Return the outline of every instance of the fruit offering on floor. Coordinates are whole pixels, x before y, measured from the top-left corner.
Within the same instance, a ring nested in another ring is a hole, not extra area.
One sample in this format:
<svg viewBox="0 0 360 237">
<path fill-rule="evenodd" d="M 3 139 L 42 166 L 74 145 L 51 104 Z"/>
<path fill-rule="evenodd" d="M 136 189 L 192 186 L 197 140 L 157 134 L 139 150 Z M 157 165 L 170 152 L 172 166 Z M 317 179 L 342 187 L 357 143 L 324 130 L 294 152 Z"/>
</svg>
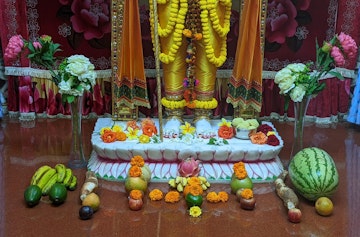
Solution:
<svg viewBox="0 0 360 237">
<path fill-rule="evenodd" d="M 82 220 L 86 220 L 91 219 L 94 213 L 99 210 L 100 204 L 100 198 L 96 192 L 96 191 L 98 187 L 98 180 L 94 172 L 90 171 L 87 171 L 85 176 L 85 180 L 81 188 L 80 197 L 81 202 L 81 206 L 79 210 L 79 218 Z"/>
<path fill-rule="evenodd" d="M 315 209 L 318 214 L 322 216 L 328 216 L 332 215 L 334 208 L 334 206 L 331 200 L 327 197 L 321 197 L 317 199 L 315 203 Z"/>
<path fill-rule="evenodd" d="M 59 163 L 52 167 L 48 165 L 44 165 L 38 168 L 33 175 L 31 179 L 30 184 L 24 191 L 24 197 L 25 201 L 30 208 L 36 205 L 40 202 L 42 196 L 47 196 L 49 195 L 49 199 L 53 204 L 58 205 L 62 203 L 66 200 L 67 194 L 67 190 L 75 190 L 77 186 L 77 177 L 74 175 L 72 170 L 64 165 Z M 51 191 L 53 195 L 50 195 Z"/>
</svg>

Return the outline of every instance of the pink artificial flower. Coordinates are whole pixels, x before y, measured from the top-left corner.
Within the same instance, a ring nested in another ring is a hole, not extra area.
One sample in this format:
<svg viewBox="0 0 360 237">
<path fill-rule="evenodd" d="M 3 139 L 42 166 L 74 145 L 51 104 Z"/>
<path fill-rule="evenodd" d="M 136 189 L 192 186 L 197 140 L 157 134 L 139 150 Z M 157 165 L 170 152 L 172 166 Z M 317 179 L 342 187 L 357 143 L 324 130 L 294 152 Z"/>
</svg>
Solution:
<svg viewBox="0 0 360 237">
<path fill-rule="evenodd" d="M 341 32 L 339 36 L 338 37 L 339 41 L 344 52 L 347 58 L 351 58 L 349 59 L 355 58 L 356 54 L 357 56 L 357 51 L 358 47 L 357 47 L 356 43 L 352 37 L 342 32 Z"/>
<path fill-rule="evenodd" d="M 42 46 L 40 42 L 36 41 L 34 42 L 33 43 L 33 47 L 38 50 L 42 48 Z"/>
<path fill-rule="evenodd" d="M 198 176 L 200 169 L 199 165 L 200 161 L 199 160 L 195 160 L 192 156 L 191 159 L 189 156 L 189 158 L 182 160 L 178 167 L 178 171 L 181 177 L 189 177 Z"/>
<path fill-rule="evenodd" d="M 16 59 L 22 50 L 24 46 L 23 37 L 22 39 L 21 35 L 15 35 L 10 38 L 7 46 L 5 50 L 4 56 L 5 60 L 9 60 L 11 61 Z"/>
<path fill-rule="evenodd" d="M 333 46 L 331 50 L 331 57 L 334 59 L 336 67 L 337 66 L 343 66 L 345 63 L 345 59 L 341 51 L 337 46 Z"/>
</svg>

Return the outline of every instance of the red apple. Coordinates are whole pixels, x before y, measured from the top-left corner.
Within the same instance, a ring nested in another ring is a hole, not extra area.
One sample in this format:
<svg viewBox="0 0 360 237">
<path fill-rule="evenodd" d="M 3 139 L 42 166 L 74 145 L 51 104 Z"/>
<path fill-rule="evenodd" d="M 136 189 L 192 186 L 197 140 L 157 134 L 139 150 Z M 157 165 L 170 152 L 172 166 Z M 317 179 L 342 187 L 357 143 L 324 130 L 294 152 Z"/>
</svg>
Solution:
<svg viewBox="0 0 360 237">
<path fill-rule="evenodd" d="M 129 208 L 134 211 L 137 211 L 141 209 L 143 205 L 143 200 L 141 199 L 137 199 L 129 198 Z"/>
<path fill-rule="evenodd" d="M 288 217 L 289 221 L 293 223 L 297 223 L 301 222 L 301 219 L 302 215 L 301 210 L 300 210 L 297 208 L 293 208 L 288 210 Z"/>
</svg>

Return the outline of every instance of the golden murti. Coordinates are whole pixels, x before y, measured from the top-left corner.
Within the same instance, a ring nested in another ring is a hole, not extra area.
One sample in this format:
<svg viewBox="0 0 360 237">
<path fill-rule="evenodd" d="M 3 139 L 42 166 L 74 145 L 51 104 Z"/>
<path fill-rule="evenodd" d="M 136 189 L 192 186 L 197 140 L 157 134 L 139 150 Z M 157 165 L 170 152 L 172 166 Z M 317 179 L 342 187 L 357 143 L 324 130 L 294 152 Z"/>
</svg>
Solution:
<svg viewBox="0 0 360 237">
<path fill-rule="evenodd" d="M 165 96 L 162 100 L 163 105 L 170 118 L 177 118 L 180 122 L 185 107 L 194 109 L 195 121 L 209 118 L 212 109 L 217 108 L 217 102 L 214 95 L 217 68 L 221 66 L 226 60 L 227 52 L 226 38 L 230 28 L 230 20 L 232 0 L 161 0 L 157 1 L 158 25 L 154 26 L 154 8 L 152 0 L 150 0 L 150 20 L 153 43 L 155 35 L 155 27 L 160 39 L 160 50 L 159 59 L 162 63 L 164 82 Z"/>
</svg>

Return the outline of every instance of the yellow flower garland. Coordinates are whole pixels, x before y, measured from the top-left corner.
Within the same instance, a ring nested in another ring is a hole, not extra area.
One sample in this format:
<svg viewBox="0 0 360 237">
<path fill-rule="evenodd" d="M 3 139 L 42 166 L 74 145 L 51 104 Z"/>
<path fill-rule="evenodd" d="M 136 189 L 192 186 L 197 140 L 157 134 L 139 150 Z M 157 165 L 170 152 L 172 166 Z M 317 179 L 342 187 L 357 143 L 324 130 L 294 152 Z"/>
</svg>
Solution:
<svg viewBox="0 0 360 237">
<path fill-rule="evenodd" d="M 208 60 L 217 67 L 219 67 L 226 61 L 227 53 L 226 36 L 230 29 L 230 22 L 231 8 L 232 0 L 200 0 L 199 3 L 201 11 L 200 15 L 202 26 L 203 41 L 205 46 L 205 50 Z M 161 52 L 159 55 L 159 60 L 166 64 L 173 62 L 175 60 L 175 56 L 182 43 L 182 36 L 184 28 L 185 18 L 187 13 L 188 5 L 187 0 L 173 0 L 170 4 L 170 16 L 166 26 L 163 29 L 158 23 L 158 33 L 160 37 L 168 37 L 173 31 L 173 42 L 169 49 L 168 54 Z M 220 55 L 216 58 L 214 49 L 211 43 L 211 37 L 209 27 L 209 18 L 213 28 L 222 39 L 220 51 Z M 149 0 L 151 34 L 152 40 L 154 43 L 154 28 L 155 30 L 154 21 L 154 16 L 153 1 Z M 215 7 L 219 3 L 226 7 L 225 8 L 224 23 L 223 27 L 220 24 L 219 17 Z M 164 4 L 168 2 L 167 0 L 162 0 L 157 2 L 160 4 Z"/>
<path fill-rule="evenodd" d="M 185 107 L 186 105 L 186 101 L 184 99 L 179 101 L 171 100 L 169 100 L 165 97 L 164 96 L 161 100 L 162 105 L 167 108 L 170 109 L 181 109 Z"/>
<path fill-rule="evenodd" d="M 216 99 L 214 98 L 213 97 L 211 101 L 207 101 L 195 100 L 194 101 L 196 105 L 195 108 L 200 109 L 213 109 L 217 107 L 218 105 L 218 103 Z"/>
</svg>

